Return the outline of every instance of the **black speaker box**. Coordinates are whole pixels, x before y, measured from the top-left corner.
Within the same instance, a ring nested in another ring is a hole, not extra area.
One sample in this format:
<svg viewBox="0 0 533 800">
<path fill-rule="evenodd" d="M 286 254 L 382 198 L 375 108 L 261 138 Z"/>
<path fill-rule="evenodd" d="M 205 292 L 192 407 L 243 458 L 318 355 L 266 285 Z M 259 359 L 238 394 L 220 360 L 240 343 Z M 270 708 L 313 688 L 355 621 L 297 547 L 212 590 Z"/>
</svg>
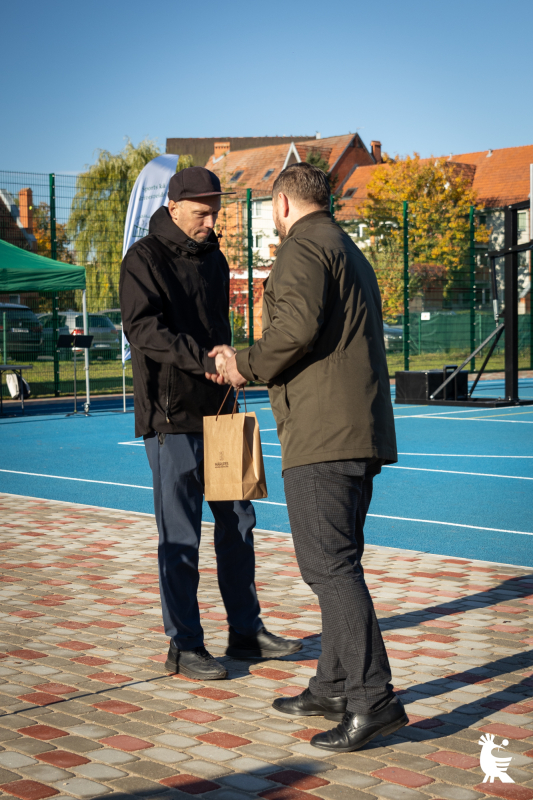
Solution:
<svg viewBox="0 0 533 800">
<path fill-rule="evenodd" d="M 411 403 L 428 402 L 431 396 L 451 373 L 456 367 L 447 366 L 442 370 L 414 371 L 403 371 L 395 373 L 396 387 L 396 394 L 395 403 Z M 457 400 L 466 399 L 468 392 L 468 373 L 461 371 L 455 377 L 437 396 L 434 400 Z"/>
</svg>

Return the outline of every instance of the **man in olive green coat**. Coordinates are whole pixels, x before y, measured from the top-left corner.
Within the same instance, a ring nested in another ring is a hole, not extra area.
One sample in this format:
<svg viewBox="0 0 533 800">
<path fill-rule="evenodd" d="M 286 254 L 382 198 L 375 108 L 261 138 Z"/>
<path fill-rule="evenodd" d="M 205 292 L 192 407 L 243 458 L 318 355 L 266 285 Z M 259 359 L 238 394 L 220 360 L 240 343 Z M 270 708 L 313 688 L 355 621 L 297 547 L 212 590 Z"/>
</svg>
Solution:
<svg viewBox="0 0 533 800">
<path fill-rule="evenodd" d="M 219 375 L 210 378 L 240 386 L 251 380 L 266 381 L 282 448 L 282 465 L 287 505 L 296 554 L 303 579 L 318 596 L 322 613 L 322 650 L 316 674 L 305 691 L 297 697 L 275 699 L 274 708 L 294 716 L 321 715 L 341 722 L 335 729 L 315 735 L 310 744 L 338 753 L 359 749 L 378 734 L 389 734 L 408 723 L 403 706 L 393 693 L 388 659 L 361 565 L 364 543 L 363 526 L 372 495 L 373 479 L 383 465 L 397 460 L 395 432 L 384 343 L 380 293 L 373 269 L 349 236 L 334 222 L 329 212 L 330 190 L 326 174 L 308 163 L 288 166 L 277 178 L 273 190 L 274 222 L 282 240 L 265 289 L 263 311 L 263 337 L 250 348 L 236 353 L 221 347 L 214 350 Z"/>
</svg>

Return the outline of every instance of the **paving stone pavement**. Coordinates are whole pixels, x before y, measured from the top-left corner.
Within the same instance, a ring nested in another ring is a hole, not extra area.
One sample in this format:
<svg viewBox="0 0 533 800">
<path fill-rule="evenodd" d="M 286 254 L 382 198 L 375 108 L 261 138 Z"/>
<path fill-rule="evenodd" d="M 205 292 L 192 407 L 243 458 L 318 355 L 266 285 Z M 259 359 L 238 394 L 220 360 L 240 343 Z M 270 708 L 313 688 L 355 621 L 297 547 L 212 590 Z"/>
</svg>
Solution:
<svg viewBox="0 0 533 800">
<path fill-rule="evenodd" d="M 199 596 L 208 649 L 228 667 L 229 680 L 203 683 L 165 674 L 163 666 L 168 645 L 161 623 L 157 574 L 155 521 L 150 516 L 0 494 L 0 791 L 21 800 L 112 797 L 171 800 L 197 795 L 219 800 L 259 797 L 269 800 L 305 800 L 309 798 L 409 800 L 473 800 L 487 796 L 524 800 L 533 799 L 533 576 L 523 569 L 369 545 L 363 562 L 387 645 L 395 687 L 408 709 L 410 726 L 355 753 L 333 756 L 308 744 L 315 731 L 335 725 L 319 717 L 293 719 L 272 709 L 275 696 L 299 694 L 313 674 L 320 651 L 320 614 L 314 596 L 300 579 L 290 538 L 264 532 L 256 532 L 257 580 L 264 621 L 272 632 L 303 639 L 303 650 L 285 660 L 239 661 L 226 658 L 227 624 L 217 584 L 211 525 L 204 525 Z M 508 773 L 515 783 L 483 783 L 478 740 L 482 734 L 494 734 L 499 756 L 513 756 Z"/>
</svg>

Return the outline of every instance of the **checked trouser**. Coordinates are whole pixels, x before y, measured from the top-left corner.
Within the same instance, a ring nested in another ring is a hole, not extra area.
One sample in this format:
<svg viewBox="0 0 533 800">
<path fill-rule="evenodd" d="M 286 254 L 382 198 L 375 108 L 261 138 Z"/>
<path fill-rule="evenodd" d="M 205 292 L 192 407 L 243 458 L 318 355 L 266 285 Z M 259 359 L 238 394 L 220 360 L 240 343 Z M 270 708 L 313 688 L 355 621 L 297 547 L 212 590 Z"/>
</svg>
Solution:
<svg viewBox="0 0 533 800">
<path fill-rule="evenodd" d="M 315 676 L 308 685 L 312 693 L 319 696 L 347 696 L 347 710 L 353 713 L 367 713 L 378 710 L 393 697 L 389 662 L 371 598 L 365 582 L 361 560 L 364 548 L 364 524 L 372 496 L 373 477 L 381 468 L 367 461 L 347 460 L 313 464 L 289 468 L 284 471 L 284 482 L 289 516 L 297 560 L 303 579 L 317 596 L 322 611 L 322 651 Z"/>
</svg>

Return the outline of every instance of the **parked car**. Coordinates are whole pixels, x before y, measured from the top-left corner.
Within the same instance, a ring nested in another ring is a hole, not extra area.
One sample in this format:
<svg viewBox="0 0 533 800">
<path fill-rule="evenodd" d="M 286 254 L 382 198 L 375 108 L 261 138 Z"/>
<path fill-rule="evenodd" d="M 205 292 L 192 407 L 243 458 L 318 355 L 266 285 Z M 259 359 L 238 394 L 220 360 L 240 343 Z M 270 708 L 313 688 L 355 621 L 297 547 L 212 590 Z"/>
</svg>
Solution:
<svg viewBox="0 0 533 800">
<path fill-rule="evenodd" d="M 107 316 L 111 320 L 115 327 L 118 331 L 122 331 L 122 317 L 120 308 L 116 308 L 112 309 L 104 309 L 101 313 Z"/>
<path fill-rule="evenodd" d="M 383 324 L 385 347 L 388 352 L 401 352 L 403 347 L 403 328 L 399 326 L 392 326 L 385 323 Z"/>
<path fill-rule="evenodd" d="M 99 352 L 103 356 L 108 356 L 116 355 L 120 349 L 120 340 L 119 335 L 113 323 L 107 316 L 100 314 L 88 313 L 88 335 L 94 336 L 91 351 Z M 83 316 L 77 310 L 61 311 L 58 315 L 59 333 L 84 335 Z M 53 344 L 53 315 L 49 313 L 42 317 L 43 328 L 47 351 Z M 81 348 L 76 348 L 77 353 L 83 352 Z"/>
<path fill-rule="evenodd" d="M 5 359 L 3 350 L 5 337 L 6 351 L 5 355 L 7 359 L 11 358 L 20 361 L 34 360 L 38 355 L 42 347 L 43 336 L 41 323 L 33 311 L 27 306 L 19 304 L 0 303 L 0 351 L 2 363 Z M 5 316 L 5 332 L 4 329 L 4 314 Z"/>
</svg>

